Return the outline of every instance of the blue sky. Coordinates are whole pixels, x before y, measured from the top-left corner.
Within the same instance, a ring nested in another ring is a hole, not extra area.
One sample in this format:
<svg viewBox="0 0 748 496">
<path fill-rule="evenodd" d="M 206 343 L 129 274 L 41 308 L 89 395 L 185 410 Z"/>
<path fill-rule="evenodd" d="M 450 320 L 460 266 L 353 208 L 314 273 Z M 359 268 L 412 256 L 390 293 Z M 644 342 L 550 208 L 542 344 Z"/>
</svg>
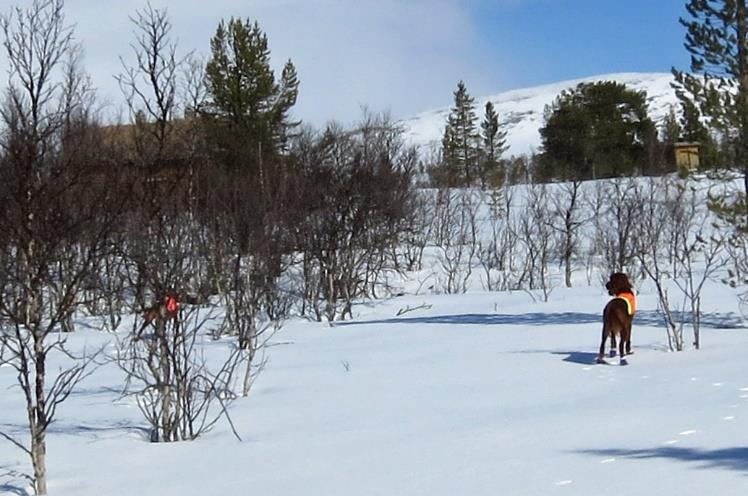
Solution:
<svg viewBox="0 0 748 496">
<path fill-rule="evenodd" d="M 461 78 L 473 95 L 479 97 L 511 89 L 615 72 L 668 72 L 673 65 L 686 70 L 689 58 L 683 46 L 684 31 L 677 18 L 686 14 L 683 0 L 150 0 L 154 7 L 167 9 L 182 53 L 192 51 L 207 56 L 210 39 L 219 20 L 233 16 L 257 20 L 268 36 L 273 63 L 278 69 L 289 57 L 296 65 L 301 83 L 300 98 L 295 110 L 297 117 L 319 126 L 332 119 L 351 124 L 359 117 L 364 106 L 373 111 L 389 111 L 395 118 L 450 105 L 453 91 Z M 120 59 L 131 61 L 132 26 L 127 17 L 145 6 L 145 0 L 120 0 L 112 3 L 99 0 L 66 0 L 67 20 L 75 25 L 77 37 L 84 49 L 86 66 L 109 113 L 123 112 L 122 96 L 112 76 L 122 71 Z M 0 0 L 0 11 L 7 12 L 9 5 L 29 5 L 32 0 Z M 0 55 L 0 71 L 5 74 L 8 63 Z"/>
<path fill-rule="evenodd" d="M 481 42 L 485 51 L 494 49 L 505 57 L 506 69 L 511 80 L 509 84 L 526 85 L 614 72 L 668 72 L 673 65 L 686 70 L 690 59 L 683 45 L 685 31 L 678 21 L 679 17 L 687 15 L 684 0 L 517 0 L 513 2 L 478 2 L 473 13 L 483 35 Z"/>
</svg>

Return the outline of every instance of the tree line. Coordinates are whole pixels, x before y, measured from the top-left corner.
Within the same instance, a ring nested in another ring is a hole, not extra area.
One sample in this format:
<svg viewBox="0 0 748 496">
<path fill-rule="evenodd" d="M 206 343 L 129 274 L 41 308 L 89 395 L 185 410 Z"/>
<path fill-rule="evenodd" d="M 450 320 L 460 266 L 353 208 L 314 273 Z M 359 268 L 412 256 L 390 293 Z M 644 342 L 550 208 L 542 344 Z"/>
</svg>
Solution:
<svg viewBox="0 0 748 496">
<path fill-rule="evenodd" d="M 438 155 L 430 165 L 430 184 L 439 187 L 462 186 L 499 187 L 505 183 L 591 180 L 638 175 L 659 176 L 677 171 L 674 150 L 675 144 L 683 141 L 699 145 L 700 171 L 710 171 L 734 164 L 736 143 L 708 124 L 703 113 L 685 90 L 677 89 L 678 101 L 659 123 L 650 118 L 646 91 L 631 90 L 624 84 L 613 81 L 587 82 L 562 91 L 544 110 L 543 123 L 539 130 L 541 141 L 540 151 L 519 157 L 505 157 L 508 122 L 502 121 L 491 101 L 486 102 L 482 120 L 478 117 L 474 98 L 470 96 L 464 82 L 460 81 L 454 95 L 454 103 L 447 118 Z"/>
<path fill-rule="evenodd" d="M 672 68 L 675 90 L 678 102 L 660 122 L 654 122 L 648 114 L 647 95 L 612 81 L 585 83 L 561 92 L 552 103 L 545 108 L 539 152 L 523 159 L 528 170 L 523 176 L 542 182 L 595 179 L 636 175 L 660 175 L 676 171 L 672 145 L 679 141 L 698 143 L 701 171 L 732 169 L 739 170 L 744 179 L 743 195 L 737 202 L 728 202 L 733 215 L 745 216 L 746 209 L 744 197 L 748 189 L 748 54 L 744 46 L 748 37 L 748 7 L 745 1 L 712 1 L 688 0 L 685 5 L 687 15 L 678 19 L 686 31 L 684 47 L 691 56 L 690 69 Z M 504 151 L 507 122 L 498 118 L 490 101 L 486 104 L 485 115 L 479 126 L 474 99 L 469 95 L 464 82 L 460 81 L 454 94 L 454 104 L 447 119 L 439 155 L 432 162 L 434 184 L 470 186 L 501 183 L 517 158 L 500 157 Z"/>
</svg>

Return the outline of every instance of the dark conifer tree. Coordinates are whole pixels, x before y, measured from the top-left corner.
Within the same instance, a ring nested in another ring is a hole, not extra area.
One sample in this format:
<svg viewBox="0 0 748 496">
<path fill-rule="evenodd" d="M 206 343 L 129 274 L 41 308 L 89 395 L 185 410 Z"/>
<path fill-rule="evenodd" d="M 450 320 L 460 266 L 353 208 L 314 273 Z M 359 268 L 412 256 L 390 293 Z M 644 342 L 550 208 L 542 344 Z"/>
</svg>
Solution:
<svg viewBox="0 0 748 496">
<path fill-rule="evenodd" d="M 684 141 L 694 143 L 698 143 L 699 147 L 700 164 L 700 168 L 707 169 L 717 166 L 727 155 L 722 155 L 712 134 L 704 122 L 700 111 L 696 104 L 688 98 L 681 99 L 680 138 Z M 732 148 L 729 144 L 727 148 Z"/>
<path fill-rule="evenodd" d="M 435 182 L 440 186 L 456 186 L 461 183 L 460 178 L 460 171 L 457 164 L 458 160 L 457 155 L 457 141 L 454 135 L 454 127 L 452 121 L 452 117 L 450 116 L 444 130 L 442 139 L 441 160 L 435 175 Z"/>
<path fill-rule="evenodd" d="M 691 74 L 675 69 L 673 73 L 676 79 L 676 92 L 684 103 L 684 111 L 692 111 L 689 105 L 694 105 L 709 121 L 711 127 L 721 135 L 721 139 L 733 148 L 735 164 L 744 172 L 744 192 L 748 193 L 748 8 L 746 0 L 690 0 L 685 4 L 689 17 L 680 19 L 680 23 L 686 28 L 685 46 L 691 55 Z M 696 120 L 690 120 L 695 127 Z"/>
<path fill-rule="evenodd" d="M 233 18 L 219 24 L 210 43 L 211 53 L 205 69 L 207 101 L 200 107 L 205 130 L 207 145 L 221 173 L 206 169 L 201 180 L 206 197 L 203 201 L 214 206 L 217 213 L 226 217 L 237 255 L 242 255 L 249 252 L 267 259 L 268 273 L 279 270 L 277 266 L 282 243 L 277 237 L 288 230 L 280 226 L 287 220 L 288 168 L 288 139 L 296 123 L 291 121 L 290 113 L 297 100 L 299 81 L 293 64 L 289 59 L 278 79 L 271 67 L 267 36 L 256 22 Z"/>
<path fill-rule="evenodd" d="M 476 128 L 477 119 L 474 98 L 470 96 L 463 81 L 459 81 L 457 89 L 454 93 L 454 104 L 449 115 L 442 143 L 442 166 L 448 176 L 455 179 L 459 184 L 470 185 L 474 182 L 477 176 L 480 136 Z"/>
<path fill-rule="evenodd" d="M 582 83 L 573 89 L 562 92 L 552 105 L 545 107 L 545 126 L 540 129 L 543 150 L 540 167 L 540 179 L 553 179 L 572 180 L 608 177 L 650 172 L 653 164 L 651 151 L 656 139 L 656 127 L 648 115 L 645 93 L 631 90 L 624 85 L 614 82 L 605 81 L 594 83 Z"/>
<path fill-rule="evenodd" d="M 667 114 L 662 121 L 662 141 L 668 145 L 672 145 L 677 142 L 681 141 L 682 128 L 677 114 L 674 107 L 671 105 Z"/>
<path fill-rule="evenodd" d="M 501 128 L 498 115 L 491 101 L 486 102 L 484 118 L 481 124 L 482 155 L 481 166 L 481 182 L 484 187 L 487 181 L 494 182 L 503 182 L 499 175 L 500 163 L 499 161 L 503 152 L 507 150 L 506 141 L 506 131 Z"/>
<path fill-rule="evenodd" d="M 663 150 L 664 154 L 665 154 L 663 162 L 667 165 L 669 170 L 673 170 L 675 166 L 675 158 L 674 151 L 676 143 L 681 141 L 682 130 L 677 113 L 676 112 L 674 106 L 671 105 L 667 114 L 662 121 L 661 131 Z"/>
<path fill-rule="evenodd" d="M 232 168 L 255 169 L 262 174 L 262 163 L 271 163 L 284 145 L 290 129 L 295 124 L 289 121 L 289 111 L 296 102 L 299 82 L 292 61 L 285 64 L 279 84 L 270 65 L 270 54 L 267 37 L 256 22 L 231 18 L 228 23 L 221 21 L 211 42 L 211 56 L 206 67 L 206 78 L 209 100 L 204 108 L 213 132 L 210 137 L 216 148 L 222 155 L 224 164 Z"/>
</svg>

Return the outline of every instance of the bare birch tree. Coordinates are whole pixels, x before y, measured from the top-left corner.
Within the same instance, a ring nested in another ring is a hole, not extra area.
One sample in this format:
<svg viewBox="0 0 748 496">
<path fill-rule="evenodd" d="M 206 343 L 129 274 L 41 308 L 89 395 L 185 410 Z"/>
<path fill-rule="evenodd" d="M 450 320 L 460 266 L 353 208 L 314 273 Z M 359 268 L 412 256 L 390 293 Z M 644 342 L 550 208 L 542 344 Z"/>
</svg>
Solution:
<svg viewBox="0 0 748 496">
<path fill-rule="evenodd" d="M 564 279 L 566 287 L 572 287 L 573 259 L 578 255 L 580 230 L 590 219 L 582 214 L 582 207 L 585 200 L 581 190 L 582 181 L 570 181 L 559 186 L 559 189 L 551 194 L 551 201 L 553 206 L 552 217 L 552 226 L 560 238 L 559 249 L 561 261 L 564 267 Z"/>
<path fill-rule="evenodd" d="M 517 231 L 514 226 L 514 215 L 512 210 L 513 200 L 513 194 L 511 189 L 494 190 L 490 198 L 489 209 L 490 237 L 480 241 L 476 257 L 484 272 L 483 287 L 489 291 L 503 291 L 517 289 L 514 262 L 517 255 L 518 240 Z"/>
<path fill-rule="evenodd" d="M 130 19 L 135 28 L 135 40 L 131 45 L 135 61 L 130 65 L 122 58 L 123 73 L 119 74 L 116 78 L 125 97 L 133 120 L 134 141 L 139 156 L 159 161 L 170 154 L 166 148 L 175 142 L 172 136 L 174 132 L 173 118 L 178 109 L 178 93 L 183 59 L 178 58 L 176 43 L 171 36 L 172 27 L 166 9 L 155 9 L 148 3 L 145 8 L 137 11 Z"/>
<path fill-rule="evenodd" d="M 555 248 L 548 191 L 546 184 L 530 184 L 527 191 L 527 204 L 525 210 L 518 220 L 518 237 L 524 247 L 525 259 L 525 266 L 523 270 L 523 279 L 520 283 L 523 289 L 533 290 L 540 289 L 546 303 L 553 288 L 553 283 L 550 278 L 549 269 Z"/>
<path fill-rule="evenodd" d="M 237 370 L 242 360 L 240 350 L 222 346 L 211 361 L 222 364 L 216 369 L 209 367 L 203 340 L 211 334 L 206 329 L 215 318 L 214 309 L 202 310 L 198 306 L 181 309 L 175 318 L 156 317 L 149 332 L 138 339 L 128 339 L 120 343 L 116 361 L 126 377 L 123 393 L 124 397 L 133 397 L 150 428 L 150 442 L 171 442 L 195 439 L 210 429 L 222 418 L 226 418 L 235 434 L 239 438 L 229 415 L 228 408 L 236 397 L 234 386 Z"/>
<path fill-rule="evenodd" d="M 603 247 L 602 253 L 603 257 L 601 271 L 602 276 L 614 271 L 633 273 L 633 264 L 637 261 L 635 239 L 633 235 L 635 228 L 639 223 L 638 210 L 640 203 L 636 201 L 637 193 L 637 178 L 625 178 L 623 179 L 614 179 L 609 182 L 599 182 L 597 187 L 602 189 L 601 195 L 603 207 L 602 215 L 604 219 L 600 225 L 599 238 L 595 241 Z"/>
<path fill-rule="evenodd" d="M 76 62 L 72 29 L 65 24 L 62 0 L 35 0 L 27 9 L 17 8 L 0 17 L 5 49 L 10 67 L 10 78 L 0 113 L 5 132 L 1 139 L 0 186 L 0 239 L 0 317 L 5 325 L 3 361 L 16 369 L 19 388 L 24 397 L 29 431 L 29 444 L 6 434 L 2 435 L 29 455 L 33 470 L 32 482 L 35 494 L 47 494 L 46 433 L 60 406 L 86 374 L 91 359 L 68 359 L 64 337 L 55 334 L 64 329 L 78 305 L 82 286 L 108 248 L 108 234 L 116 221 L 111 210 L 100 207 L 116 200 L 111 196 L 117 188 L 105 187 L 94 179 L 88 162 L 65 148 L 72 146 L 82 155 L 86 149 L 72 145 L 71 138 L 91 132 L 85 78 Z M 56 373 L 47 369 L 50 356 L 65 363 Z"/>
<path fill-rule="evenodd" d="M 685 349 L 684 326 L 690 321 L 693 334 L 693 344 L 696 350 L 701 347 L 700 327 L 701 319 L 701 293 L 705 284 L 727 261 L 722 255 L 726 241 L 717 228 L 705 203 L 699 197 L 695 185 L 685 180 L 651 179 L 639 192 L 641 219 L 636 237 L 638 241 L 638 256 L 642 269 L 656 287 L 660 308 L 663 312 L 671 350 L 680 351 Z M 677 289 L 678 301 L 673 301 L 667 287 L 669 280 Z"/>
<path fill-rule="evenodd" d="M 435 243 L 439 265 L 441 269 L 439 290 L 448 294 L 465 293 L 468 289 L 468 285 L 472 272 L 474 260 L 479 248 L 478 237 L 477 212 L 479 205 L 476 193 L 470 190 L 462 190 L 444 189 L 439 191 L 435 219 L 437 225 Z"/>
</svg>

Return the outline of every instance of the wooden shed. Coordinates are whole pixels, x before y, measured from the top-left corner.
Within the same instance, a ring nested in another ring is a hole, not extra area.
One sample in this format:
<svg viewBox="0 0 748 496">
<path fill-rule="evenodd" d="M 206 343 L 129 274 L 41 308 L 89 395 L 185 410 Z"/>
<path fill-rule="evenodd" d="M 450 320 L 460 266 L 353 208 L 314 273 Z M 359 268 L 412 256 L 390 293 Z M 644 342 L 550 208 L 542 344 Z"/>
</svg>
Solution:
<svg viewBox="0 0 748 496">
<path fill-rule="evenodd" d="M 699 167 L 699 143 L 693 142 L 675 142 L 674 147 L 675 161 L 678 169 L 685 172 L 691 172 L 695 170 Z"/>
</svg>

